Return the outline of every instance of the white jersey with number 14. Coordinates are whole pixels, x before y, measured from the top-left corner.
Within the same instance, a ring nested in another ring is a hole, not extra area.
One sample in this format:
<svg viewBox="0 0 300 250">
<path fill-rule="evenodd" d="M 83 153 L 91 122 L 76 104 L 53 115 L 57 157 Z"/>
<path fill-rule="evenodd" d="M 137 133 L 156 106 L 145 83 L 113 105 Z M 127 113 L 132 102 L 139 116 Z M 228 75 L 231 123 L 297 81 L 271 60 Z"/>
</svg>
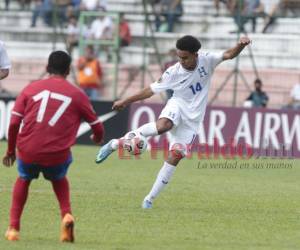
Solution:
<svg viewBox="0 0 300 250">
<path fill-rule="evenodd" d="M 223 53 L 206 53 L 200 52 L 198 56 L 198 60 L 196 68 L 192 71 L 184 69 L 179 62 L 167 69 L 159 80 L 151 84 L 150 86 L 153 92 L 158 93 L 170 89 L 174 91 L 173 96 L 169 101 L 179 106 L 181 120 L 189 127 L 195 131 L 199 129 L 199 124 L 203 121 L 208 100 L 208 92 L 215 67 L 222 61 Z"/>
</svg>

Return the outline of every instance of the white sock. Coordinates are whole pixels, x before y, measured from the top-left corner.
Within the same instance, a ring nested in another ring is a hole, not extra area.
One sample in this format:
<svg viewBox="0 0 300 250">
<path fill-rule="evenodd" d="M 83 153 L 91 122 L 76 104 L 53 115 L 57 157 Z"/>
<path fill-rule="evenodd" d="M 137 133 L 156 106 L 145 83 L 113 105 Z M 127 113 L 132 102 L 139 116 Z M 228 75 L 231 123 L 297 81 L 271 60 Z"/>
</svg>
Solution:
<svg viewBox="0 0 300 250">
<path fill-rule="evenodd" d="M 176 167 L 166 162 L 164 162 L 164 164 L 158 174 L 155 182 L 150 192 L 145 198 L 145 200 L 150 200 L 148 201 L 152 202 L 164 188 L 168 183 L 172 176 L 176 168 Z"/>
<path fill-rule="evenodd" d="M 146 137 L 151 136 L 158 135 L 158 130 L 157 132 L 156 123 L 154 122 L 150 122 L 152 123 L 147 123 L 138 128 L 137 131 L 138 131 Z M 113 150 L 117 150 L 119 147 L 120 139 L 124 138 L 123 137 L 119 139 L 113 139 L 112 142 L 111 146 Z"/>
<path fill-rule="evenodd" d="M 113 139 L 111 145 L 111 146 L 113 150 L 117 150 L 119 146 L 119 140 L 117 139 Z"/>
<path fill-rule="evenodd" d="M 158 135 L 157 126 L 156 128 L 156 123 L 154 122 L 149 122 L 151 123 L 147 123 L 138 128 L 137 131 L 138 131 L 145 136 L 145 137 Z"/>
</svg>

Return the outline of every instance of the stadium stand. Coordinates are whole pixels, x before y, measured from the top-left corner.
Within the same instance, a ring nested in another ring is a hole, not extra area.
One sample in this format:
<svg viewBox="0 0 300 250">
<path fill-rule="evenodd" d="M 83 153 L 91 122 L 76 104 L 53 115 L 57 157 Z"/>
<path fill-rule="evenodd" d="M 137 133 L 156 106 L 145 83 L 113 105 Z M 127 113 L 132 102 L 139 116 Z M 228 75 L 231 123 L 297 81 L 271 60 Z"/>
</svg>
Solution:
<svg viewBox="0 0 300 250">
<path fill-rule="evenodd" d="M 298 45 L 300 40 L 300 16 L 295 18 L 295 14 L 287 10 L 286 17 L 277 18 L 271 33 L 265 34 L 259 33 L 249 34 L 253 42 L 252 49 L 259 76 L 264 81 L 264 89 L 270 96 L 269 107 L 278 108 L 288 101 L 289 92 L 292 87 L 299 79 L 299 63 L 300 49 Z M 11 7 L 12 11 L 2 12 L 0 16 L 0 39 L 5 41 L 13 64 L 12 73 L 2 84 L 7 90 L 16 93 L 31 80 L 37 79 L 44 73 L 45 61 L 53 47 L 53 40 L 56 39 L 55 49 L 65 49 L 64 38 L 65 30 L 59 30 L 58 36 L 54 38 L 53 33 L 53 28 L 47 27 L 39 20 L 36 28 L 30 28 L 32 12 L 28 11 L 16 11 L 18 4 L 12 0 Z M 155 37 L 159 46 L 161 54 L 165 55 L 174 46 L 175 40 L 184 34 L 192 34 L 198 37 L 203 45 L 203 50 L 220 51 L 232 46 L 236 41 L 238 35 L 229 33 L 236 28 L 233 19 L 224 8 L 220 10 L 220 16 L 214 17 L 216 11 L 212 0 L 184 0 L 184 14 L 176 25 L 174 33 L 155 33 Z M 129 75 L 128 62 L 137 69 L 142 63 L 143 55 L 143 42 L 144 22 L 143 7 L 140 0 L 108 0 L 108 11 L 123 12 L 130 25 L 132 33 L 132 45 L 121 49 L 121 62 L 119 74 L 119 87 L 118 92 L 120 93 L 129 80 L 133 82 L 125 94 L 141 86 L 141 74 L 137 75 L 134 79 Z M 232 61 L 221 65 L 214 76 L 211 97 L 217 90 L 236 63 Z M 256 77 L 252 65 L 247 49 L 241 57 L 240 68 L 243 72 L 250 85 Z M 146 49 L 146 59 L 153 76 L 158 79 L 160 74 L 160 69 L 157 63 L 154 49 L 150 47 Z M 233 83 L 229 82 L 222 91 L 222 93 L 214 104 L 219 105 L 231 105 L 233 87 Z M 238 105 L 242 105 L 249 92 L 243 82 L 238 83 Z M 105 95 L 110 100 L 112 91 L 109 76 L 106 76 Z M 258 18 L 257 32 L 263 28 L 263 18 Z M 79 57 L 79 52 L 75 49 L 74 58 Z M 108 64 L 103 66 L 109 71 L 112 66 Z M 158 96 L 150 101 L 162 101 Z M 152 79 L 147 75 L 146 81 L 150 83 Z"/>
</svg>

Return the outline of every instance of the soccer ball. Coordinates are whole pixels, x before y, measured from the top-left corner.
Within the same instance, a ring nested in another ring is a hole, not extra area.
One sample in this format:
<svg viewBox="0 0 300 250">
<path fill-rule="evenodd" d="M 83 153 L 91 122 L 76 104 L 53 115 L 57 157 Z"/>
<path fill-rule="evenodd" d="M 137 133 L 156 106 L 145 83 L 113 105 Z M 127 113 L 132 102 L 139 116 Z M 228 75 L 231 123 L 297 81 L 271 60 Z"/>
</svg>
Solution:
<svg viewBox="0 0 300 250">
<path fill-rule="evenodd" d="M 123 141 L 123 148 L 128 151 L 131 155 L 137 155 L 141 154 L 146 150 L 147 146 L 147 141 L 146 137 L 141 134 L 140 132 L 136 131 L 130 131 L 124 136 Z"/>
</svg>

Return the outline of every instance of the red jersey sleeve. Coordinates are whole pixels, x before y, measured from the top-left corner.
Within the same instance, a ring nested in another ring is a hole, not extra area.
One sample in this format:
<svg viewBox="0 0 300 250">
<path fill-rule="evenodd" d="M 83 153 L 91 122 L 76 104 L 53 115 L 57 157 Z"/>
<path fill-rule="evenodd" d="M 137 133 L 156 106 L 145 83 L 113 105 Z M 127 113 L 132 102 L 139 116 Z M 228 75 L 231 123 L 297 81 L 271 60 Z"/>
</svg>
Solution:
<svg viewBox="0 0 300 250">
<path fill-rule="evenodd" d="M 15 102 L 14 108 L 13 109 L 12 114 L 18 115 L 23 117 L 25 112 L 26 105 L 27 99 L 26 94 L 24 92 L 26 91 L 22 91 L 18 97 L 17 98 Z"/>
<path fill-rule="evenodd" d="M 17 98 L 12 112 L 11 115 L 10 123 L 8 131 L 8 145 L 7 154 L 10 155 L 15 155 L 16 147 L 17 136 L 19 131 L 20 125 L 23 119 L 26 106 L 26 96 L 23 91 Z"/>
</svg>

